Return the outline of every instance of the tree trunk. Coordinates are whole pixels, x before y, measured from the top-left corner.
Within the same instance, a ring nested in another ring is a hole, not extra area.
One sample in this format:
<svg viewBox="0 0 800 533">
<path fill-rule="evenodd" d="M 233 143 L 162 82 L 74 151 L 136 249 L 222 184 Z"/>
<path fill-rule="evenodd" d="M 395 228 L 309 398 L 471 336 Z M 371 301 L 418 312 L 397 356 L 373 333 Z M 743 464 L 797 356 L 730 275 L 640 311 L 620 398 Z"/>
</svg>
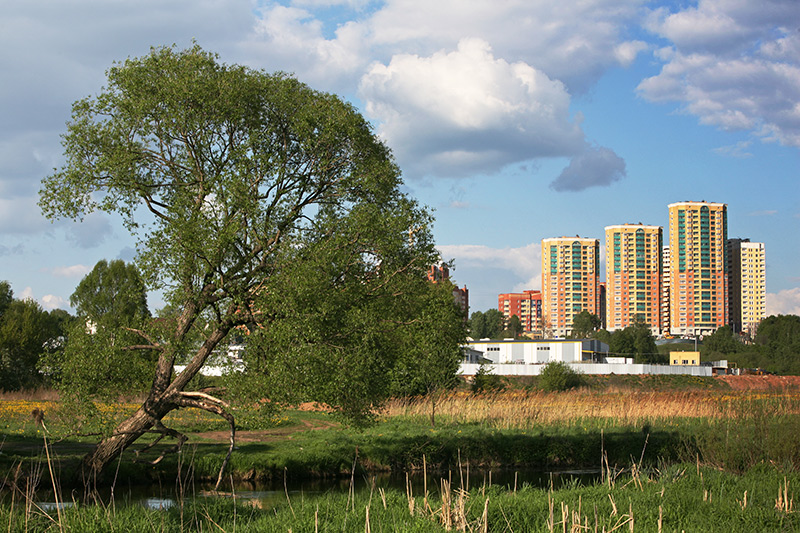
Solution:
<svg viewBox="0 0 800 533">
<path fill-rule="evenodd" d="M 164 430 L 160 422 L 170 411 L 180 408 L 183 389 L 200 370 L 210 355 L 232 327 L 229 323 L 211 333 L 187 366 L 171 383 L 174 356 L 162 353 L 159 359 L 150 393 L 142 406 L 130 417 L 119 424 L 111 436 L 105 438 L 90 452 L 83 459 L 80 468 L 78 481 L 88 487 L 102 480 L 102 473 L 106 466 L 121 455 L 123 451 L 143 435 L 158 425 Z M 160 433 L 169 435 L 180 434 L 173 430 L 160 431 Z M 180 327 L 176 338 L 184 333 Z M 229 421 L 233 425 L 232 416 Z"/>
<path fill-rule="evenodd" d="M 104 439 L 90 452 L 82 460 L 79 473 L 80 481 L 86 486 L 91 486 L 102 481 L 102 473 L 106 466 L 121 455 L 124 450 L 149 430 L 168 413 L 177 406 L 162 399 L 148 400 L 133 415 L 119 424 L 115 429 L 112 435 Z"/>
</svg>

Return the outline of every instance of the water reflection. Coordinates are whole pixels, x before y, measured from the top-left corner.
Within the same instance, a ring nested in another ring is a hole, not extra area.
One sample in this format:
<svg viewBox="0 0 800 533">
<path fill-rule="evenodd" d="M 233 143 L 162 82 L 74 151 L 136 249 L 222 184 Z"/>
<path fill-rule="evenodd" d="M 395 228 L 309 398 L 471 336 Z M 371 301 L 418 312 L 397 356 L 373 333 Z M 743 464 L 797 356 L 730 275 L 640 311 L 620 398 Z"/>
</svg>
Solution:
<svg viewBox="0 0 800 533">
<path fill-rule="evenodd" d="M 360 475 L 349 478 L 329 478 L 308 480 L 278 479 L 259 484 L 243 482 L 228 485 L 215 492 L 212 484 L 198 483 L 182 486 L 168 486 L 158 485 L 115 487 L 81 496 L 75 493 L 59 498 L 58 506 L 62 508 L 68 507 L 79 501 L 84 504 L 140 505 L 152 509 L 168 509 L 182 502 L 211 498 L 229 498 L 261 508 L 270 508 L 297 497 L 305 497 L 333 492 L 348 492 L 353 487 L 354 491 L 373 491 L 381 489 L 411 490 L 414 495 L 423 495 L 425 491 L 434 496 L 440 492 L 441 480 L 447 480 L 453 488 L 463 488 L 467 490 L 483 486 L 498 485 L 513 490 L 527 486 L 558 489 L 566 485 L 592 485 L 600 480 L 600 471 L 595 469 L 551 471 L 546 472 L 527 469 L 519 470 L 472 470 L 464 469 L 460 471 L 428 473 L 427 481 L 421 472 L 400 475 L 387 473 Z M 38 491 L 37 495 L 38 505 L 45 510 L 56 510 L 56 503 L 52 491 Z"/>
</svg>

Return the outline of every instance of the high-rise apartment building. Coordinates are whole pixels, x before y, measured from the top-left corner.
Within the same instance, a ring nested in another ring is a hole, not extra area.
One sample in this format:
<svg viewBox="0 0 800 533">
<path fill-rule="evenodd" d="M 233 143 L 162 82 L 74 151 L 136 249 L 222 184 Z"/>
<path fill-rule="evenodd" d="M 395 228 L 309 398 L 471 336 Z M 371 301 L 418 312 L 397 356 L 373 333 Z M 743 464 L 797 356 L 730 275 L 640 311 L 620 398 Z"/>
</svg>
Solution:
<svg viewBox="0 0 800 533">
<path fill-rule="evenodd" d="M 661 301 L 661 323 L 662 333 L 669 333 L 670 329 L 670 311 L 671 307 L 670 302 L 670 280 L 671 258 L 669 245 L 667 244 L 662 247 L 662 278 Z"/>
<path fill-rule="evenodd" d="M 595 239 L 575 237 L 563 237 L 542 239 L 542 311 L 546 330 L 548 325 L 551 333 L 556 336 L 567 336 L 571 331 L 574 316 L 585 310 L 592 314 L 599 315 L 600 308 L 598 284 L 599 280 L 599 241 Z"/>
<path fill-rule="evenodd" d="M 635 224 L 612 225 L 605 228 L 606 267 L 606 329 L 613 331 L 625 328 L 639 322 L 647 323 L 655 336 L 662 332 L 661 304 L 662 270 L 661 253 L 663 245 L 662 228 L 658 226 Z"/>
<path fill-rule="evenodd" d="M 726 267 L 727 213 L 727 204 L 688 201 L 669 204 L 669 239 L 671 260 L 670 267 L 670 333 L 677 335 L 698 335 L 711 333 L 728 322 L 728 288 Z"/>
<path fill-rule="evenodd" d="M 527 290 L 520 293 L 507 293 L 498 295 L 498 309 L 503 316 L 506 327 L 510 318 L 515 315 L 519 318 L 524 333 L 533 338 L 541 338 L 542 334 L 542 296 L 541 291 L 535 290 Z"/>
<path fill-rule="evenodd" d="M 727 239 L 729 322 L 735 333 L 745 332 L 751 336 L 755 335 L 758 325 L 766 316 L 766 300 L 765 247 L 763 243 L 750 242 L 749 239 Z"/>
</svg>

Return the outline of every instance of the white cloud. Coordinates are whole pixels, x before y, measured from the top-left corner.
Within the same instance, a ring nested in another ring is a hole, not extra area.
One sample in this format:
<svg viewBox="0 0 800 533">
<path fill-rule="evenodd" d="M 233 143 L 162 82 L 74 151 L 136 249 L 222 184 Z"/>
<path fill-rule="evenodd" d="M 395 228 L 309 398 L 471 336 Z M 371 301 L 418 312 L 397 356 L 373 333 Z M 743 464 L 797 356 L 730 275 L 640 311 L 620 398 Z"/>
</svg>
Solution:
<svg viewBox="0 0 800 533">
<path fill-rule="evenodd" d="M 91 271 L 91 267 L 77 263 L 76 265 L 56 267 L 51 270 L 52 275 L 56 277 L 73 278 L 83 277 Z"/>
<path fill-rule="evenodd" d="M 733 145 L 719 147 L 713 150 L 713 152 L 719 155 L 737 158 L 750 158 L 754 155 L 747 150 L 753 142 L 749 141 L 740 141 Z"/>
<path fill-rule="evenodd" d="M 47 310 L 51 310 L 59 308 L 65 309 L 69 307 L 69 302 L 62 298 L 54 295 L 49 294 L 42 297 L 40 301 L 43 308 Z"/>
<path fill-rule="evenodd" d="M 26 286 L 17 297 L 18 299 L 23 300 L 34 299 L 33 289 L 29 286 Z"/>
<path fill-rule="evenodd" d="M 463 39 L 454 52 L 439 51 L 428 57 L 408 54 L 395 55 L 388 65 L 375 64 L 361 80 L 360 91 L 368 114 L 381 122 L 379 131 L 396 152 L 404 168 L 413 168 L 412 173 L 459 176 L 478 172 L 493 173 L 510 163 L 533 158 L 570 155 L 578 150 L 583 141 L 582 131 L 569 117 L 570 98 L 563 85 L 525 63 L 510 63 L 494 56 L 488 43 L 478 39 Z"/>
<path fill-rule="evenodd" d="M 513 273 L 517 280 L 513 290 L 518 291 L 532 289 L 539 289 L 541 285 L 541 245 L 537 243 L 532 243 L 523 247 L 498 249 L 480 245 L 444 245 L 438 247 L 442 257 L 455 259 L 455 263 L 458 268 L 483 268 L 502 269 Z M 497 292 L 510 292 L 506 290 Z"/>
<path fill-rule="evenodd" d="M 767 316 L 782 314 L 800 315 L 800 287 L 783 290 L 776 293 L 767 293 L 766 298 Z"/>
<path fill-rule="evenodd" d="M 715 126 L 724 130 L 749 130 L 764 140 L 800 147 L 800 34 L 800 11 L 795 0 L 773 0 L 766 2 L 744 2 L 737 0 L 701 0 L 697 6 L 673 13 L 662 8 L 653 12 L 650 21 L 650 30 L 674 43 L 668 51 L 660 50 L 655 57 L 665 63 L 660 73 L 641 82 L 637 90 L 646 99 L 663 102 L 681 102 L 683 111 L 697 116 L 702 124 Z"/>
</svg>

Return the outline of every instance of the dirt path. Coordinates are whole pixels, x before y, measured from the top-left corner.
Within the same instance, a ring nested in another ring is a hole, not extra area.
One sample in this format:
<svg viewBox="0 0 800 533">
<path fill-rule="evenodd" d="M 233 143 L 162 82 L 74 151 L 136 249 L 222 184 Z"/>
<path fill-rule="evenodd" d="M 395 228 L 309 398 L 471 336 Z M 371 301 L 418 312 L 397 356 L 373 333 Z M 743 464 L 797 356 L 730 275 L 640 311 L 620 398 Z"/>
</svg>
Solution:
<svg viewBox="0 0 800 533">
<path fill-rule="evenodd" d="M 267 442 L 286 439 L 292 439 L 294 434 L 311 430 L 334 429 L 342 426 L 338 423 L 329 421 L 316 421 L 302 420 L 300 425 L 273 428 L 266 430 L 245 430 L 236 432 L 236 440 L 241 443 L 258 442 Z M 191 433 L 190 438 L 195 437 L 216 442 L 228 442 L 230 431 L 207 431 L 209 432 Z"/>
</svg>

